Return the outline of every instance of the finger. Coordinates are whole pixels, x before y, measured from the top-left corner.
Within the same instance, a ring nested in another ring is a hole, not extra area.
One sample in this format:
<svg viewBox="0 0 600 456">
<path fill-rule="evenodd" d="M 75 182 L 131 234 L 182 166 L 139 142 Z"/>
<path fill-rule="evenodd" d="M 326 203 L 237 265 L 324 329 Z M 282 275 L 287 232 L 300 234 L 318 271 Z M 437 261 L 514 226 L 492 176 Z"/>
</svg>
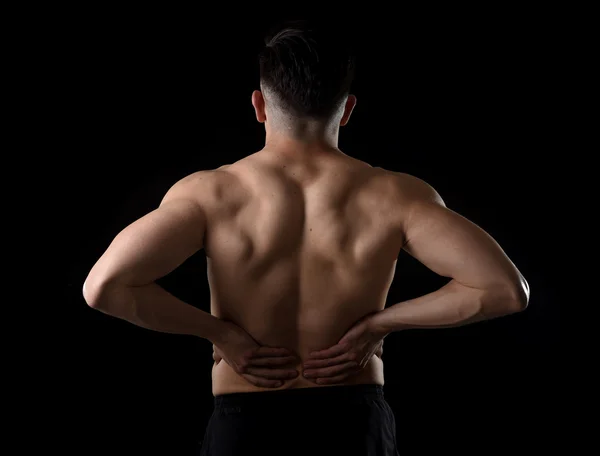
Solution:
<svg viewBox="0 0 600 456">
<path fill-rule="evenodd" d="M 283 382 L 279 380 L 271 380 L 262 378 L 247 374 L 242 374 L 242 377 L 246 379 L 250 383 L 254 385 L 259 387 L 272 388 L 277 388 L 282 386 Z"/>
<path fill-rule="evenodd" d="M 346 362 L 346 363 L 334 366 L 324 368 L 320 369 L 315 369 L 305 370 L 303 374 L 306 378 L 311 378 L 333 377 L 348 371 L 353 371 L 358 369 L 358 363 L 354 361 Z"/>
<path fill-rule="evenodd" d="M 283 366 L 289 364 L 294 364 L 298 361 L 297 357 L 289 356 L 288 357 L 250 358 L 248 364 L 250 366 L 263 366 L 267 367 L 276 366 Z"/>
<path fill-rule="evenodd" d="M 327 367 L 335 365 L 342 364 L 349 361 L 353 361 L 356 359 L 356 355 L 351 352 L 347 352 L 343 354 L 333 358 L 314 360 L 310 360 L 306 361 L 303 365 L 304 369 L 310 369 Z"/>
<path fill-rule="evenodd" d="M 340 355 L 349 350 L 350 346 L 346 343 L 341 343 L 333 346 L 329 348 L 324 350 L 311 352 L 309 355 L 309 358 L 314 359 L 320 359 L 331 358 Z"/>
<path fill-rule="evenodd" d="M 293 356 L 294 354 L 293 352 L 287 349 L 283 348 L 278 348 L 261 346 L 261 347 L 256 348 L 251 351 L 251 357 L 267 357 L 288 356 Z"/>
<path fill-rule="evenodd" d="M 244 369 L 244 373 L 246 373 L 258 377 L 269 379 L 277 379 L 284 380 L 289 379 L 296 378 L 299 374 L 297 370 L 285 369 L 278 369 L 258 368 L 248 367 Z"/>
<path fill-rule="evenodd" d="M 334 384 L 341 383 L 348 379 L 352 374 L 354 372 L 348 372 L 337 376 L 325 378 L 320 378 L 316 379 L 316 383 L 320 385 L 329 385 Z"/>
</svg>

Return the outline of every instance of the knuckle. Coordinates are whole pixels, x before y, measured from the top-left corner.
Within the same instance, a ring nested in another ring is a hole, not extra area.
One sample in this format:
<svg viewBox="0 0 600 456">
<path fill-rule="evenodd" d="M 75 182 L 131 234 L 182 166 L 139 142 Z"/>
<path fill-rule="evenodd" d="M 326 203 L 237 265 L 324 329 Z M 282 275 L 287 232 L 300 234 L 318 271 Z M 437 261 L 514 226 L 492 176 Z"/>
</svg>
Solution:
<svg viewBox="0 0 600 456">
<path fill-rule="evenodd" d="M 351 361 L 355 361 L 357 358 L 357 354 L 354 352 L 352 352 L 347 355 L 347 359 Z"/>
</svg>

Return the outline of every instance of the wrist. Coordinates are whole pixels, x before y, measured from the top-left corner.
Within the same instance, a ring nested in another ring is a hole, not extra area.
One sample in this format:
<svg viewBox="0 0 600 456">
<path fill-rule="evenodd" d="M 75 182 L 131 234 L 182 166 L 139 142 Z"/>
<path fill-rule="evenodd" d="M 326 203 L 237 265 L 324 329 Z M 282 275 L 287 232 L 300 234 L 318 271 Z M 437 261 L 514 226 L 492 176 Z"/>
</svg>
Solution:
<svg viewBox="0 0 600 456">
<path fill-rule="evenodd" d="M 196 335 L 205 339 L 209 341 L 213 344 L 217 345 L 221 343 L 225 337 L 228 330 L 228 325 L 226 321 L 218 318 L 211 314 L 208 314 L 209 316 L 205 329 L 201 334 L 197 333 Z"/>
<path fill-rule="evenodd" d="M 376 313 L 370 318 L 369 325 L 372 331 L 379 334 L 382 334 L 384 337 L 393 332 L 401 331 L 410 327 L 408 325 L 404 325 L 393 321 L 392 309 L 388 307 Z"/>
<path fill-rule="evenodd" d="M 384 314 L 385 310 L 383 310 L 373 314 L 368 320 L 367 324 L 370 332 L 381 335 L 383 338 L 393 331 L 386 326 L 386 319 Z"/>
</svg>

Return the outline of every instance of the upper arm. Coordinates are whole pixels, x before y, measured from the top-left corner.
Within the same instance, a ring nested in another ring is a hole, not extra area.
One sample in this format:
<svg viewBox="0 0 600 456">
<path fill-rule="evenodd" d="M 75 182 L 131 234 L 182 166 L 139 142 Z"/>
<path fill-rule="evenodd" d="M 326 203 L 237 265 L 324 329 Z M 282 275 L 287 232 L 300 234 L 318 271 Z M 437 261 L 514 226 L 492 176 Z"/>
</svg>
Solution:
<svg viewBox="0 0 600 456">
<path fill-rule="evenodd" d="M 121 284 L 134 286 L 147 284 L 170 273 L 192 255 L 203 247 L 203 240 L 206 224 L 206 217 L 203 209 L 192 193 L 189 179 L 184 179 L 172 187 L 164 197 L 159 207 L 131 224 L 118 234 L 105 252 L 91 270 L 88 280 L 92 277 L 101 282 L 116 282 Z"/>
<path fill-rule="evenodd" d="M 451 278 L 466 286 L 482 289 L 499 286 L 506 287 L 527 287 L 526 283 L 515 266 L 500 246 L 491 236 L 478 226 L 464 217 L 446 207 L 442 199 L 432 187 L 420 180 L 416 180 L 411 185 L 410 199 L 404 228 L 406 239 L 404 250 L 414 257 L 430 269 L 440 275 Z"/>
</svg>

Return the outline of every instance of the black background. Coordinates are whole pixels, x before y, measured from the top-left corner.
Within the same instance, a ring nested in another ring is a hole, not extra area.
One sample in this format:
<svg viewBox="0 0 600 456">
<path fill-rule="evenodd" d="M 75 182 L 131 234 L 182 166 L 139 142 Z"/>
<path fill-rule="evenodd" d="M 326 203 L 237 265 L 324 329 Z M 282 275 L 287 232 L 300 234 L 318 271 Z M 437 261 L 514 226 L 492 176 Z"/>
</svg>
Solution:
<svg viewBox="0 0 600 456">
<path fill-rule="evenodd" d="M 548 62 L 552 42 L 537 12 L 449 11 L 443 13 L 368 19 L 355 13 L 346 20 L 348 38 L 358 49 L 358 69 L 353 89 L 359 101 L 348 126 L 341 130 L 340 149 L 375 166 L 415 174 L 435 187 L 450 207 L 480 225 L 497 240 L 531 284 L 530 308 L 520 314 L 462 328 L 399 333 L 388 336 L 384 349 L 386 396 L 396 414 L 400 454 L 431 454 L 442 450 L 485 455 L 496 450 L 538 450 L 552 442 L 560 305 L 549 276 L 557 235 L 549 221 L 552 199 L 551 153 L 556 133 L 548 122 L 552 109 Z M 66 445 L 81 454 L 193 454 L 212 411 L 210 377 L 212 347 L 207 341 L 144 330 L 87 308 L 80 291 L 88 271 L 121 229 L 157 206 L 169 186 L 189 173 L 231 163 L 263 147 L 264 126 L 256 122 L 249 96 L 258 86 L 257 55 L 266 29 L 279 19 L 299 16 L 242 15 L 233 22 L 217 15 L 154 11 L 117 12 L 87 11 L 55 35 L 60 37 L 55 68 L 48 69 L 65 89 L 59 96 L 68 113 L 54 133 L 64 138 L 64 178 L 60 179 L 68 266 L 64 312 L 63 350 L 68 360 L 63 404 L 71 419 L 63 434 Z M 204 256 L 201 252 L 159 282 L 176 295 L 199 308 L 209 310 Z M 403 253 L 388 298 L 388 305 L 433 291 L 446 282 Z"/>
</svg>

